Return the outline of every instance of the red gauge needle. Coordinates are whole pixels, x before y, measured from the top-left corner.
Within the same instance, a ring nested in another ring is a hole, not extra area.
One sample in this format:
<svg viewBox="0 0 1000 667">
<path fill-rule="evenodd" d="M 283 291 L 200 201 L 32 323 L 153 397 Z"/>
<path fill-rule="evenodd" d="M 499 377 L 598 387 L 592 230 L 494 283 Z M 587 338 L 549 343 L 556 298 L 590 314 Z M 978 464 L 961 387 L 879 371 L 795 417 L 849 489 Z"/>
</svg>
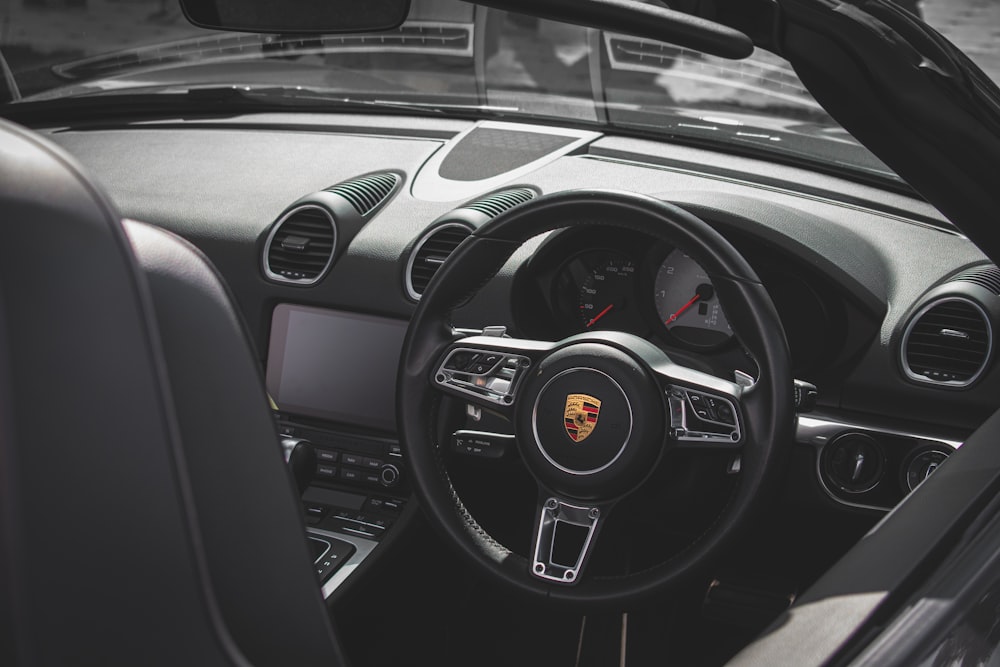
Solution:
<svg viewBox="0 0 1000 667">
<path fill-rule="evenodd" d="M 682 314 L 701 298 L 701 293 L 696 293 L 689 301 L 673 314 L 665 321 L 665 325 L 670 325 Z"/>
<path fill-rule="evenodd" d="M 610 304 L 589 321 L 586 326 L 588 328 L 592 326 L 608 313 L 614 306 L 614 304 Z"/>
</svg>

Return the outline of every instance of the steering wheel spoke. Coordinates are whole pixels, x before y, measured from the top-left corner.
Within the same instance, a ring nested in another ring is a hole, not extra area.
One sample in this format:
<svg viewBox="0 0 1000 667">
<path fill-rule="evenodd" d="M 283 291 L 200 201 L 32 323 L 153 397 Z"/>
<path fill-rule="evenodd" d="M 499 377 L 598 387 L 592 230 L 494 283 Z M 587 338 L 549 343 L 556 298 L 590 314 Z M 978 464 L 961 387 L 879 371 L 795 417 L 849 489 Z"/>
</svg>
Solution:
<svg viewBox="0 0 1000 667">
<path fill-rule="evenodd" d="M 666 396 L 668 404 L 669 434 L 678 447 L 722 449 L 741 449 L 746 439 L 744 397 L 745 387 L 669 361 L 664 361 L 656 365 L 654 370 Z"/>
<path fill-rule="evenodd" d="M 446 394 L 499 414 L 510 419 L 515 407 L 519 388 L 526 373 L 541 358 L 553 348 L 554 344 L 548 342 L 492 336 L 472 336 L 456 340 L 445 350 L 435 367 L 432 380 L 435 388 Z"/>
<path fill-rule="evenodd" d="M 590 503 L 566 500 L 552 494 L 544 493 L 540 496 L 536 516 L 530 574 L 545 581 L 571 585 L 578 581 L 594 547 L 599 529 L 612 507 L 612 503 Z"/>
</svg>

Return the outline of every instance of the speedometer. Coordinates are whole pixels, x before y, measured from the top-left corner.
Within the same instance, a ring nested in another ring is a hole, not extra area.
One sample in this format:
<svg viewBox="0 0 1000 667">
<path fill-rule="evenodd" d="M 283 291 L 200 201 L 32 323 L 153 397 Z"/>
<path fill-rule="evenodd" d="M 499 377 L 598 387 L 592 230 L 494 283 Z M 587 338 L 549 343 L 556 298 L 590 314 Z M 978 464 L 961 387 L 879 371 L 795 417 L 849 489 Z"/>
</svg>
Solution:
<svg viewBox="0 0 1000 667">
<path fill-rule="evenodd" d="M 633 305 L 636 287 L 636 267 L 631 260 L 617 253 L 607 252 L 591 252 L 579 258 L 586 271 L 578 290 L 578 312 L 579 322 L 583 329 L 613 329 L 632 331 L 637 328 L 637 315 Z"/>
<path fill-rule="evenodd" d="M 616 330 L 642 335 L 648 332 L 647 320 L 638 304 L 645 302 L 641 297 L 637 265 L 628 255 L 615 250 L 587 249 L 571 257 L 557 272 L 553 285 L 552 304 L 560 319 L 560 329 L 566 334 L 597 330 Z"/>
<path fill-rule="evenodd" d="M 654 288 L 654 300 L 659 317 L 670 336 L 685 344 L 697 347 L 716 347 L 728 341 L 732 336 L 732 330 L 720 304 L 711 280 L 703 268 L 694 260 L 680 250 L 674 250 L 665 259 L 657 272 Z"/>
</svg>

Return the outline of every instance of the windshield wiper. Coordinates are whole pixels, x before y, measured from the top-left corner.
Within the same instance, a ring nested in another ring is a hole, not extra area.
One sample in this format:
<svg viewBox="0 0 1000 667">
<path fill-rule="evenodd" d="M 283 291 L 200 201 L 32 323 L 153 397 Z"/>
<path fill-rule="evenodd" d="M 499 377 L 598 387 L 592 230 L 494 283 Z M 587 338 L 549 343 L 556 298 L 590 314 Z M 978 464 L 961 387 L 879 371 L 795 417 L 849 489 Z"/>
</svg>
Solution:
<svg viewBox="0 0 1000 667">
<path fill-rule="evenodd" d="M 215 115 L 247 112 L 302 110 L 314 111 L 375 110 L 381 113 L 402 113 L 424 115 L 437 115 L 447 112 L 451 115 L 481 116 L 517 112 L 518 108 L 463 103 L 404 101 L 347 95 L 342 92 L 296 86 L 292 87 L 229 85 L 208 87 L 184 88 L 170 86 L 134 87 L 24 101 L 0 107 L 0 115 L 15 121 L 37 125 L 53 122 L 78 121 L 119 121 L 124 117 L 176 115 Z"/>
</svg>

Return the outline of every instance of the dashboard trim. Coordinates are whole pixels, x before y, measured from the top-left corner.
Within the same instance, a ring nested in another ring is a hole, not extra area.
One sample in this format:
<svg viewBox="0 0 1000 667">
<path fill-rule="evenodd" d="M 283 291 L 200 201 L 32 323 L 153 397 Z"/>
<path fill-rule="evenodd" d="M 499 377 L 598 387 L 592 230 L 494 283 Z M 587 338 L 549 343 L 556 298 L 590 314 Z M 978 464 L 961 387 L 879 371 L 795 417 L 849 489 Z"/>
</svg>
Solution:
<svg viewBox="0 0 1000 667">
<path fill-rule="evenodd" d="M 352 544 L 355 548 L 355 552 L 347 560 L 322 586 L 322 592 L 324 599 L 329 598 L 334 592 L 372 552 L 378 543 L 374 541 L 341 533 L 308 527 L 307 534 L 331 539 L 335 539 Z"/>
<path fill-rule="evenodd" d="M 847 501 L 837 496 L 829 487 L 823 477 L 820 452 L 842 432 L 851 431 L 869 434 L 882 434 L 921 440 L 945 446 L 951 453 L 963 446 L 961 441 L 911 432 L 828 418 L 814 417 L 799 414 L 796 419 L 795 438 L 797 443 L 814 448 L 816 452 L 815 473 L 820 486 L 826 495 L 837 504 L 860 509 L 882 512 L 889 512 L 893 507 L 888 507 Z"/>
</svg>

